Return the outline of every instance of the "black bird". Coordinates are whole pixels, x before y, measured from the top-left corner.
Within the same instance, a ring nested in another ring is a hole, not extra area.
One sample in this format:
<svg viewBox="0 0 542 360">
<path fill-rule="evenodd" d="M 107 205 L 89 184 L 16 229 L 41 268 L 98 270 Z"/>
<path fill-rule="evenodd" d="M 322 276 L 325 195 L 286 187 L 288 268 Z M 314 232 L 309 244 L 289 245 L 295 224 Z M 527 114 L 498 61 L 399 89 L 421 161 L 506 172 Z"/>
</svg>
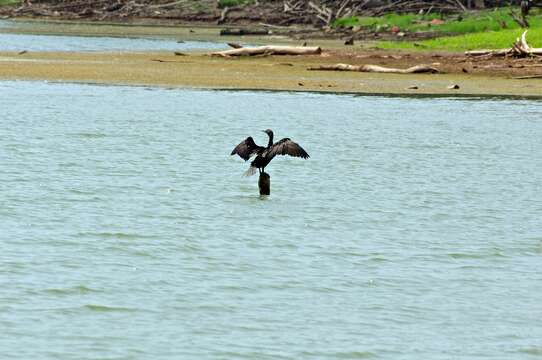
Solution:
<svg viewBox="0 0 542 360">
<path fill-rule="evenodd" d="M 258 169 L 260 173 L 264 173 L 265 168 L 276 155 L 288 155 L 305 159 L 310 157 L 308 153 L 300 146 L 289 138 L 285 138 L 273 144 L 273 131 L 269 129 L 263 131 L 269 136 L 269 141 L 267 147 L 264 147 L 256 145 L 252 137 L 248 137 L 234 148 L 230 155 L 237 154 L 247 162 L 253 155 L 257 155 L 255 159 L 251 162 L 251 167 L 244 173 L 247 177 L 256 173 L 256 169 Z"/>
</svg>

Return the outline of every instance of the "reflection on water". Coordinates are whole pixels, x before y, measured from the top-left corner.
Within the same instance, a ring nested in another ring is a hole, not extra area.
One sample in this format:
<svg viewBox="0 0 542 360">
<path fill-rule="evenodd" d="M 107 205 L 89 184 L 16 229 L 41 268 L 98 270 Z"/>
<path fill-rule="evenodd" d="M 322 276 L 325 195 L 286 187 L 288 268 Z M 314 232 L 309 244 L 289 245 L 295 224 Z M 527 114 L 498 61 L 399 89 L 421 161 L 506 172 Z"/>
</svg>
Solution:
<svg viewBox="0 0 542 360">
<path fill-rule="evenodd" d="M 0 183 L 1 202 L 0 303 L 0 353 L 8 359 L 69 359 L 84 356 L 91 358 L 303 359 L 368 358 L 399 359 L 521 359 L 537 353 L 542 335 L 540 322 L 542 282 L 540 273 L 542 200 L 541 102 L 513 100 L 419 99 L 260 92 L 224 92 L 17 82 L 1 82 Z M 272 195 L 263 201 L 258 195 L 257 178 L 242 178 L 248 164 L 229 154 L 234 145 L 250 134 L 262 145 L 267 137 L 258 131 L 267 128 L 298 141 L 311 155 L 311 159 L 276 158 L 267 169 L 272 177 Z"/>
</svg>

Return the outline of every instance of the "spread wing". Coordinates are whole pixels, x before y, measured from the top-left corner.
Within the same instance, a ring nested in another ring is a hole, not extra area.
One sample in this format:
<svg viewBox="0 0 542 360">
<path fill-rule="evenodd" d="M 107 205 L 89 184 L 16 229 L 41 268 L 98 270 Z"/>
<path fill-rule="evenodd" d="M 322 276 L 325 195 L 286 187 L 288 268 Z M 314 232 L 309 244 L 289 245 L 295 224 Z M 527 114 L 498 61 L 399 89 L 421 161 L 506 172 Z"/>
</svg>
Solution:
<svg viewBox="0 0 542 360">
<path fill-rule="evenodd" d="M 306 159 L 310 157 L 308 153 L 299 145 L 288 138 L 285 138 L 273 144 L 270 150 L 270 155 L 274 156 L 275 155 L 288 155 L 296 157 L 300 157 Z"/>
<path fill-rule="evenodd" d="M 244 141 L 237 145 L 233 150 L 230 155 L 234 155 L 236 154 L 238 155 L 246 161 L 250 159 L 250 157 L 257 153 L 259 151 L 264 149 L 264 148 L 257 145 L 255 143 L 252 137 L 247 137 Z"/>
</svg>

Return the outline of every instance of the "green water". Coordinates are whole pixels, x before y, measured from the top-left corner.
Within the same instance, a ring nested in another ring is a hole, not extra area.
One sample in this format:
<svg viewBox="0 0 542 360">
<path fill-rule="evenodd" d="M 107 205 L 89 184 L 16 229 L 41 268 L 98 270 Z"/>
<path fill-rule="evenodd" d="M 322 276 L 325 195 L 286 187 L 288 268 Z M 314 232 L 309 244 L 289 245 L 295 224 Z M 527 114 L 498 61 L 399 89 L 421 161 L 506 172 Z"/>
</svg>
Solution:
<svg viewBox="0 0 542 360">
<path fill-rule="evenodd" d="M 532 359 L 542 357 L 542 194 L 542 101 L 363 97 L 295 93 L 204 91 L 0 81 L 0 330 L 0 359 Z M 228 153 L 249 134 L 264 145 L 266 128 L 272 128 L 278 138 L 288 136 L 301 144 L 312 157 L 308 160 L 279 157 L 266 169 L 272 176 L 272 195 L 262 200 L 257 194 L 257 177 L 242 178 L 248 164 Z"/>
</svg>

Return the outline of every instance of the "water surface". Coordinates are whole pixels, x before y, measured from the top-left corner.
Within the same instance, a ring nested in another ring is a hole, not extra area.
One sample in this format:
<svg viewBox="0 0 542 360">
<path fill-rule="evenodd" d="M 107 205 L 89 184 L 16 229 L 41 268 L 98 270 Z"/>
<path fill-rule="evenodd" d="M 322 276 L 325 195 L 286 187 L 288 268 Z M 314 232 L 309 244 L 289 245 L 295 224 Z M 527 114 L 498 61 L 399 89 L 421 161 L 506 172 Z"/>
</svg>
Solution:
<svg viewBox="0 0 542 360">
<path fill-rule="evenodd" d="M 0 33 L 0 51 L 69 51 L 82 52 L 99 51 L 103 52 L 118 51 L 134 52 L 151 51 L 179 51 L 202 50 L 215 50 L 227 47 L 224 43 L 219 43 L 207 41 L 179 41 L 169 38 L 118 37 L 102 36 L 85 36 L 51 35 L 21 34 L 5 33 Z M 5 28 L 32 28 L 35 24 L 27 23 L 0 21 L 0 29 Z M 48 27 L 55 28 L 52 24 Z"/>
<path fill-rule="evenodd" d="M 542 355 L 542 291 L 541 174 L 542 102 L 521 100 L 398 98 L 259 92 L 196 91 L 137 87 L 115 87 L 25 82 L 0 82 L 2 125 L 0 132 L 0 329 L 0 356 L 7 359 L 181 359 L 530 359 Z M 249 134 L 260 144 L 266 143 L 264 128 L 274 128 L 277 137 L 290 136 L 309 152 L 311 159 L 277 158 L 271 164 L 272 196 L 262 199 L 257 194 L 257 179 L 240 177 L 248 165 L 228 152 Z"/>
</svg>

